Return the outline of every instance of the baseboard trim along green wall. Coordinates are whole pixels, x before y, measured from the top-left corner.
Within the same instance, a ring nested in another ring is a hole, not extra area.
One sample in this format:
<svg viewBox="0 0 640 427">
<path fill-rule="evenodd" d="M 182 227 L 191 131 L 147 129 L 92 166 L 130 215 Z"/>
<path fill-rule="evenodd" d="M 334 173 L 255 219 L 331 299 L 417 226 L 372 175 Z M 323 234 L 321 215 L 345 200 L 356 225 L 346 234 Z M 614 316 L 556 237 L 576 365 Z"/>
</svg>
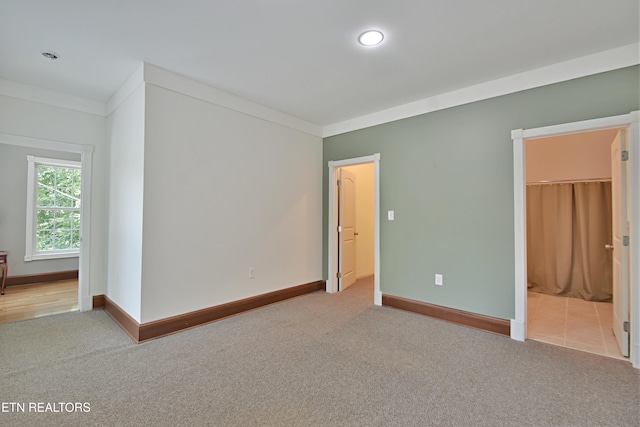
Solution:
<svg viewBox="0 0 640 427">
<path fill-rule="evenodd" d="M 6 286 L 10 286 L 46 282 L 62 280 L 77 279 L 78 277 L 78 270 L 69 270 L 65 271 L 35 274 L 15 276 L 8 276 L 6 282 Z"/>
<path fill-rule="evenodd" d="M 142 324 L 138 323 L 116 304 L 104 295 L 93 296 L 94 309 L 103 308 L 130 336 L 135 342 L 139 343 L 178 332 L 258 308 L 305 294 L 325 289 L 326 281 L 320 280 L 248 298 L 179 315 Z"/>
<path fill-rule="evenodd" d="M 424 315 L 457 324 L 503 335 L 510 336 L 510 321 L 468 312 L 418 301 L 395 296 L 383 294 L 382 299 L 383 306 L 387 306 Z"/>
</svg>

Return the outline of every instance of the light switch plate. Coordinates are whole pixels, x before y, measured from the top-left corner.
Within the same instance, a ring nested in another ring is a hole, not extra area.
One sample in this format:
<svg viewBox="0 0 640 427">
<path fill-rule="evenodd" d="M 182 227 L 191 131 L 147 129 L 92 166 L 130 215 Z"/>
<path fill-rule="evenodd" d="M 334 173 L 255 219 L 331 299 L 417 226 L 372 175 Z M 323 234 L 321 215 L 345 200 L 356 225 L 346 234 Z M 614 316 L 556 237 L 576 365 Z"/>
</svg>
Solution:
<svg viewBox="0 0 640 427">
<path fill-rule="evenodd" d="M 435 285 L 442 286 L 443 284 L 443 275 L 441 274 L 435 274 Z"/>
<path fill-rule="evenodd" d="M 393 221 L 394 219 L 394 212 L 393 210 L 389 210 L 388 213 L 388 219 L 389 221 Z"/>
</svg>

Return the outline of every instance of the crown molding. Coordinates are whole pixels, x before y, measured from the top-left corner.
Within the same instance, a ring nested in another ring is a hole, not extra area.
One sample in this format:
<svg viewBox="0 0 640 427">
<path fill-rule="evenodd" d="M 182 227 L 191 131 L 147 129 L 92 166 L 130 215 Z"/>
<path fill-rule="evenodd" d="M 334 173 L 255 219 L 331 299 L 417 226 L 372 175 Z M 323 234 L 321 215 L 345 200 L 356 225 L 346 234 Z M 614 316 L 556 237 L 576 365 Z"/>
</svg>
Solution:
<svg viewBox="0 0 640 427">
<path fill-rule="evenodd" d="M 636 65 L 640 63 L 640 42 L 574 59 L 475 85 L 412 102 L 340 122 L 324 126 L 322 132 L 322 137 L 328 137 L 440 110 L 547 85 Z"/>
<path fill-rule="evenodd" d="M 111 97 L 106 104 L 106 111 L 107 115 L 111 115 L 140 85 L 144 83 L 144 63 L 141 63 L 131 75 Z"/>
<path fill-rule="evenodd" d="M 318 137 L 328 137 L 440 110 L 560 82 L 640 64 L 640 42 L 574 59 L 430 97 L 322 127 L 290 115 L 253 102 L 178 74 L 147 63 L 142 63 L 127 80 L 106 103 L 99 101 L 75 96 L 0 78 L 0 95 L 36 102 L 100 116 L 108 116 L 141 84 L 145 82 L 174 91 L 235 111 L 268 121 Z"/>
<path fill-rule="evenodd" d="M 47 89 L 4 79 L 0 79 L 0 95 L 31 101 L 64 108 L 80 112 L 101 116 L 106 116 L 106 104 L 100 101 L 79 97 L 58 92 Z"/>
<path fill-rule="evenodd" d="M 274 123 L 318 137 L 322 137 L 322 127 L 317 125 L 287 114 L 253 102 L 232 94 L 196 81 L 192 79 L 145 62 L 144 67 L 144 83 L 161 87 L 225 108 Z"/>
</svg>

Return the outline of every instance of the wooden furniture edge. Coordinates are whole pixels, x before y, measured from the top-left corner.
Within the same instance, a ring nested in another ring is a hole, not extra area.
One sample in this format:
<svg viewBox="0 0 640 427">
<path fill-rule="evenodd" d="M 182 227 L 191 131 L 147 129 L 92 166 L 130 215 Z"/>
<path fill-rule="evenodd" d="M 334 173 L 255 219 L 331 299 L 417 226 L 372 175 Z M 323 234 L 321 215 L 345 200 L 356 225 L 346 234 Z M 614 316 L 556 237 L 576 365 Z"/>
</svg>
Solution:
<svg viewBox="0 0 640 427">
<path fill-rule="evenodd" d="M 6 280 L 6 286 L 11 286 L 45 282 L 63 280 L 74 279 L 78 279 L 78 270 L 69 270 L 67 271 L 53 272 L 27 275 L 13 276 L 8 276 Z"/>
<path fill-rule="evenodd" d="M 278 302 L 316 291 L 325 289 L 327 283 L 323 280 L 312 282 L 243 299 L 195 311 L 146 323 L 140 325 L 138 338 L 140 342 L 149 340 L 174 333 L 197 326 L 208 323 Z"/>
<path fill-rule="evenodd" d="M 450 308 L 390 295 L 382 294 L 382 305 L 413 312 L 457 324 L 503 335 L 510 336 L 510 321 L 506 320 Z"/>
</svg>

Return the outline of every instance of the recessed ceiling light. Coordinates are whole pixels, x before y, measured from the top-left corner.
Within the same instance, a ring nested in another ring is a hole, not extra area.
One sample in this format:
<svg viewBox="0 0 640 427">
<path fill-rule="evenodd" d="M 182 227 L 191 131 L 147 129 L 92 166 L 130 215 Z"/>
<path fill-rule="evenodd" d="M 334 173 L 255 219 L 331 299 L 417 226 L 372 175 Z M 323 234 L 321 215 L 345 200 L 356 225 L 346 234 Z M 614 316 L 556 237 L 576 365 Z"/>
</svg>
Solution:
<svg viewBox="0 0 640 427">
<path fill-rule="evenodd" d="M 381 43 L 385 36 L 380 31 L 376 30 L 371 30 L 365 32 L 361 34 L 358 38 L 359 43 L 365 46 L 373 46 Z"/>
<path fill-rule="evenodd" d="M 46 58 L 51 60 L 55 60 L 59 58 L 59 55 L 52 51 L 46 50 L 41 52 L 42 56 Z"/>
</svg>

